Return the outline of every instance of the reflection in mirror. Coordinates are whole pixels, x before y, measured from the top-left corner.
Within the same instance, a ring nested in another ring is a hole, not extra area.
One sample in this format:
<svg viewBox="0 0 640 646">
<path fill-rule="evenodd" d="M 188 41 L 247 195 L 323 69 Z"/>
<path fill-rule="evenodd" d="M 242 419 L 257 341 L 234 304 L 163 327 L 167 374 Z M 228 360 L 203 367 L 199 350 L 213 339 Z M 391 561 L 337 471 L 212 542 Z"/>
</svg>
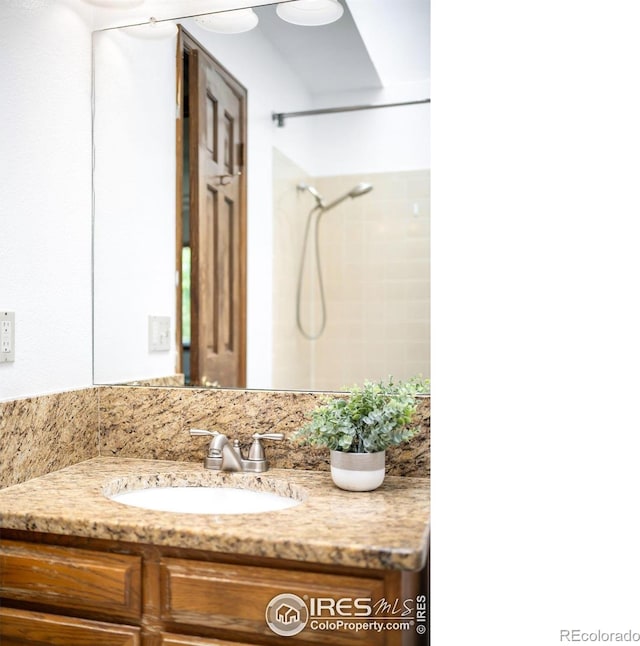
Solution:
<svg viewBox="0 0 640 646">
<path fill-rule="evenodd" d="M 184 271 L 192 247 L 182 248 L 182 232 L 190 218 L 194 199 L 193 158 L 182 127 L 194 110 L 184 111 L 184 48 L 177 28 L 156 39 L 134 37 L 131 27 L 94 32 L 94 383 L 190 383 L 271 389 L 334 390 L 369 379 L 430 374 L 429 315 L 429 105 L 419 102 L 428 97 L 428 0 L 406 0 L 372 3 L 367 0 L 349 0 L 339 21 L 320 27 L 302 27 L 279 20 L 273 6 L 255 7 L 259 25 L 251 31 L 230 35 L 205 31 L 190 17 L 175 22 L 246 91 L 246 142 L 226 179 L 220 174 L 206 180 L 214 193 L 231 182 L 246 188 L 246 259 L 238 269 L 247 281 L 240 324 L 246 337 L 243 382 L 222 384 L 217 374 L 191 370 L 183 352 L 193 340 L 193 272 Z M 280 127 L 272 114 L 393 103 L 402 106 L 286 118 Z M 169 331 L 154 324 L 169 317 Z M 359 184 L 373 188 L 350 195 Z"/>
</svg>

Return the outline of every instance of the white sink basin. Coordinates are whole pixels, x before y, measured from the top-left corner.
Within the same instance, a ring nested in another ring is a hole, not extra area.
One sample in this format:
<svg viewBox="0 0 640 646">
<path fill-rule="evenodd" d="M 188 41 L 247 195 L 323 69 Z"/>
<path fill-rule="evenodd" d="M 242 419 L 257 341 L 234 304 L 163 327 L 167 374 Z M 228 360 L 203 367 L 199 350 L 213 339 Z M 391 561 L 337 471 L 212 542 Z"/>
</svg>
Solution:
<svg viewBox="0 0 640 646">
<path fill-rule="evenodd" d="M 111 500 L 125 504 L 150 510 L 202 514 L 243 514 L 260 513 L 284 509 L 298 505 L 301 501 L 271 493 L 237 488 L 197 486 L 177 486 L 173 487 L 156 487 L 122 492 L 108 496 Z"/>
</svg>

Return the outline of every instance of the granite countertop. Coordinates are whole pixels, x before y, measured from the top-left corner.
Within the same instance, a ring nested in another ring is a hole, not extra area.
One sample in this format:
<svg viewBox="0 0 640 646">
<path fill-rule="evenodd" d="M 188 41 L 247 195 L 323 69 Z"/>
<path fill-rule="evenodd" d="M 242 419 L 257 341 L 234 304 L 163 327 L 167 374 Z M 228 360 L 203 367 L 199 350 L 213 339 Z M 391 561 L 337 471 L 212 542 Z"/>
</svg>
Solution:
<svg viewBox="0 0 640 646">
<path fill-rule="evenodd" d="M 100 457 L 91 459 L 32 480 L 0 490 L 0 527 L 11 529 L 142 543 L 347 566 L 415 571 L 425 565 L 429 528 L 429 480 L 424 478 L 386 476 L 383 486 L 372 492 L 345 492 L 334 486 L 329 473 L 309 470 L 273 469 L 261 474 L 219 472 L 207 470 L 199 463 Z M 106 496 L 120 491 L 144 488 L 150 486 L 218 485 L 269 491 L 301 500 L 301 504 L 284 510 L 248 515 L 212 515 L 151 511 L 109 500 Z"/>
</svg>

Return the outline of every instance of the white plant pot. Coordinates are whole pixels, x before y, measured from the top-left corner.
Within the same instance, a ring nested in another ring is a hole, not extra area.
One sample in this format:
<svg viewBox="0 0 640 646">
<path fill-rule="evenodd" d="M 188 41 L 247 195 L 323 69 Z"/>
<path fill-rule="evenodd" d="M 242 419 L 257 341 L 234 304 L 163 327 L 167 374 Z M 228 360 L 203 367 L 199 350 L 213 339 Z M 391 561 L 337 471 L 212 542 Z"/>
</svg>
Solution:
<svg viewBox="0 0 640 646">
<path fill-rule="evenodd" d="M 330 463 L 332 479 L 339 488 L 350 491 L 372 491 L 381 485 L 385 476 L 385 451 L 373 453 L 351 453 L 332 450 Z"/>
</svg>

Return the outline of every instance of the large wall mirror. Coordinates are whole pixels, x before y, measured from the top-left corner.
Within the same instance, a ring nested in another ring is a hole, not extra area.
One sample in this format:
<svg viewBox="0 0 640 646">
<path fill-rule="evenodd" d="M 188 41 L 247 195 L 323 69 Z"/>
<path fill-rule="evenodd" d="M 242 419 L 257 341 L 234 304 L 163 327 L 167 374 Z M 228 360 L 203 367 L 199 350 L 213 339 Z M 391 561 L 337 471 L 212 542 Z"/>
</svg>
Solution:
<svg viewBox="0 0 640 646">
<path fill-rule="evenodd" d="M 430 319 L 429 0 L 340 0 L 345 11 L 338 21 L 314 27 L 291 24 L 277 15 L 276 5 L 254 6 L 257 27 L 242 33 L 218 33 L 207 28 L 195 17 L 96 31 L 93 36 L 94 95 L 94 382 L 246 387 L 260 389 L 334 391 L 364 380 L 430 374 Z M 207 84 L 196 87 L 198 53 L 188 48 L 201 48 L 246 94 L 236 115 Z M 241 343 L 241 380 L 234 384 L 190 364 L 198 334 L 205 350 L 225 351 Z M 217 248 L 211 271 L 218 274 L 207 298 L 194 293 L 203 287 L 192 271 L 195 237 L 203 249 Z M 210 152 L 217 162 L 208 172 L 200 203 L 195 168 Z M 227 287 L 243 304 L 235 314 L 215 303 Z M 215 218 L 196 235 L 192 215 L 198 204 Z M 212 321 L 194 330 L 191 315 L 198 303 L 203 321 L 215 310 Z M 245 119 L 244 131 L 233 129 L 241 117 Z M 237 251 L 224 251 L 231 242 L 238 242 Z M 207 130 L 208 119 L 221 127 Z M 201 129 L 191 129 L 197 114 Z M 228 319 L 239 328 L 225 327 Z"/>
</svg>

